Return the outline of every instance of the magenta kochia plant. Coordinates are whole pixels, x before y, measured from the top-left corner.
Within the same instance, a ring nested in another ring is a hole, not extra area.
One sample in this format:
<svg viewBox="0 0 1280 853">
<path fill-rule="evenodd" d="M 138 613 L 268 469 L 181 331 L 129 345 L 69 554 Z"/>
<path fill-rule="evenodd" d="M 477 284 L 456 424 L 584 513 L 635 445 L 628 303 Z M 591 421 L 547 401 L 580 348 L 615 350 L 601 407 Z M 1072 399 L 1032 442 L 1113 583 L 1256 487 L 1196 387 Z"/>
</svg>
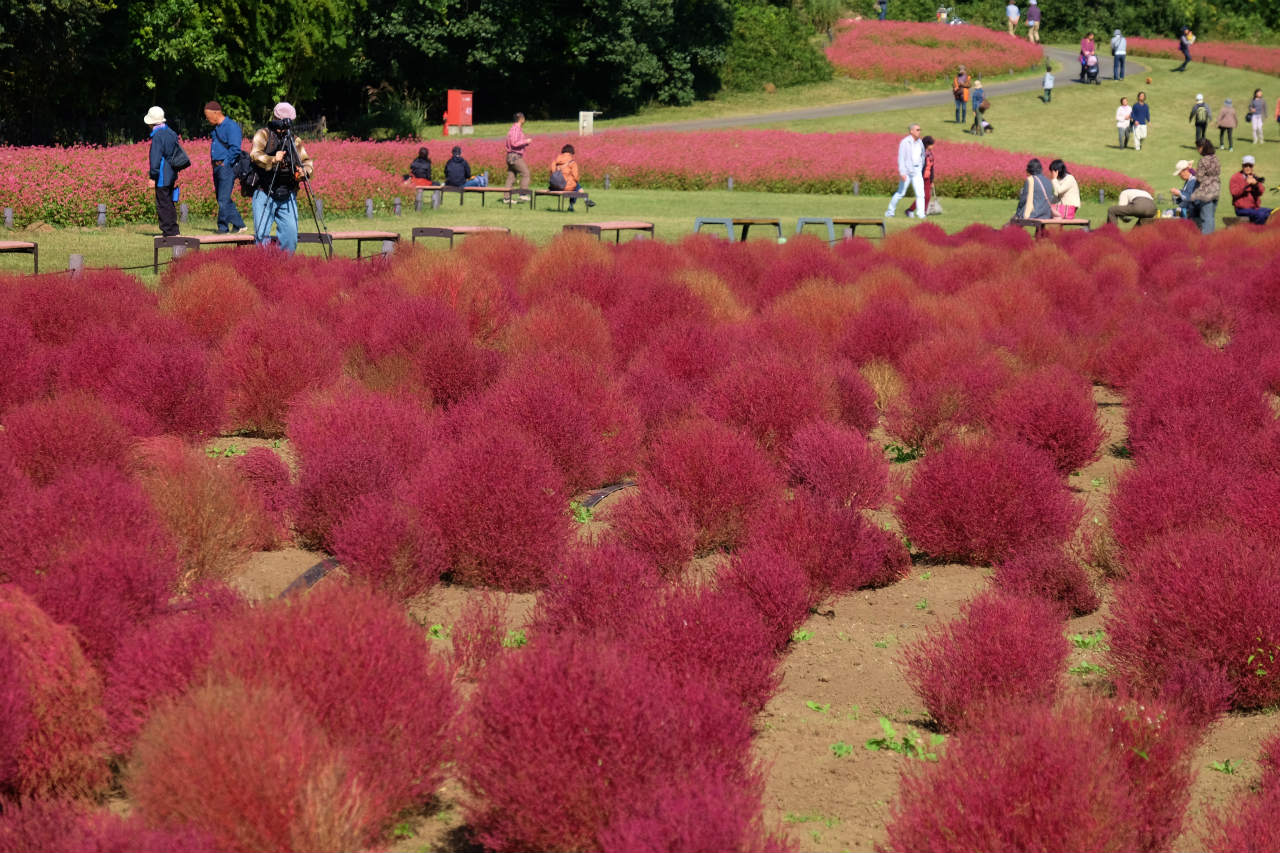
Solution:
<svg viewBox="0 0 1280 853">
<path fill-rule="evenodd" d="M 1059 473 L 1068 474 L 1098 459 L 1105 434 L 1099 421 L 1090 386 L 1082 376 L 1060 365 L 1050 365 L 1015 377 L 991 402 L 986 420 L 994 434 L 1019 441 L 1048 453 Z"/>
</svg>

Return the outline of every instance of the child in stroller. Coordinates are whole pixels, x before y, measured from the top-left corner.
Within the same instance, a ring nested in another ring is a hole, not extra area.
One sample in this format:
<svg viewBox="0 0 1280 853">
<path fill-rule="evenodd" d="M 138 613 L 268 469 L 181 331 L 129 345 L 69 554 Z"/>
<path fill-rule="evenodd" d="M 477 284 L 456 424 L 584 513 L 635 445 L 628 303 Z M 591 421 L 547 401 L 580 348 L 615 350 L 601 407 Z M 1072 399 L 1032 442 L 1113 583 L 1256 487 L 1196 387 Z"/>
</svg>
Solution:
<svg viewBox="0 0 1280 853">
<path fill-rule="evenodd" d="M 1098 60 L 1096 54 L 1089 54 L 1086 59 L 1085 68 L 1086 83 L 1090 82 L 1095 84 L 1100 85 L 1099 68 Z"/>
</svg>

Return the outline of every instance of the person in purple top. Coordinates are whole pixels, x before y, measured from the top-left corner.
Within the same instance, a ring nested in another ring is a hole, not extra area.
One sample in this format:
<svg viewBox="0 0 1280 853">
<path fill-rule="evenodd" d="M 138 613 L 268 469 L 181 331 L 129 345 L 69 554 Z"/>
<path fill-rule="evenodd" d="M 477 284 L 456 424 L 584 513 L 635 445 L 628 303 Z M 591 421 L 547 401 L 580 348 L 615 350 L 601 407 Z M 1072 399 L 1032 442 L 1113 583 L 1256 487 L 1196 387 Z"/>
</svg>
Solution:
<svg viewBox="0 0 1280 853">
<path fill-rule="evenodd" d="M 505 187 L 511 190 L 518 175 L 520 179 L 520 201 L 529 201 L 530 172 L 523 155 L 532 140 L 524 134 L 523 127 L 526 119 L 522 111 L 514 114 L 514 122 L 508 132 L 505 143 L 506 160 L 508 171 Z M 508 196 L 503 199 L 506 204 L 512 204 L 512 197 Z"/>
<path fill-rule="evenodd" d="M 1040 43 L 1039 31 L 1041 20 L 1041 11 L 1036 0 L 1029 0 L 1029 5 L 1027 11 L 1026 17 L 1028 28 L 1028 38 L 1030 43 Z"/>
</svg>

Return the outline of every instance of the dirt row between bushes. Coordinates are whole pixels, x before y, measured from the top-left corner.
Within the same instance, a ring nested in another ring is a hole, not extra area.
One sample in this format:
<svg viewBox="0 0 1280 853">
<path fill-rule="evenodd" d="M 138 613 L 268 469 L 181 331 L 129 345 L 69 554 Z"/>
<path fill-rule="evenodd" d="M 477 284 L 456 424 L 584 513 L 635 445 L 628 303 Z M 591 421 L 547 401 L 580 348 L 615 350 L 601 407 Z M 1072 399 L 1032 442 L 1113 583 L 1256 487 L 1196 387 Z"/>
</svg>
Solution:
<svg viewBox="0 0 1280 853">
<path fill-rule="evenodd" d="M 962 564 L 934 564 L 917 559 L 908 577 L 885 589 L 861 591 L 833 598 L 807 619 L 781 663 L 782 687 L 757 718 L 756 757 L 768 767 L 764 817 L 769 825 L 782 825 L 801 851 L 849 850 L 870 851 L 883 842 L 900 771 L 919 759 L 865 747 L 866 740 L 883 736 L 880 719 L 885 717 L 900 735 L 918 731 L 927 739 L 932 729 L 925 710 L 900 674 L 896 661 L 902 647 L 923 636 L 930 627 L 957 617 L 963 604 L 989 585 L 990 569 Z M 1198 834 L 1213 810 L 1241 795 L 1260 774 L 1256 759 L 1260 743 L 1280 726 L 1276 714 L 1233 714 L 1214 724 L 1193 759 L 1196 775 L 1186 827 L 1174 847 L 1175 851 L 1203 850 Z M 1071 476 L 1069 485 L 1086 500 L 1085 526 L 1105 519 L 1107 501 L 1118 476 L 1131 465 L 1122 450 L 1127 436 L 1121 399 L 1104 388 L 1094 390 L 1106 436 L 1103 458 Z M 462 791 L 451 779 L 428 809 L 400 824 L 392 850 L 409 853 L 426 850 L 470 850 L 460 810 Z M 326 554 L 294 548 L 255 554 L 235 583 L 245 594 L 258 599 L 275 597 Z M 414 618 L 429 629 L 438 653 L 449 654 L 451 646 L 446 634 L 474 590 L 443 585 L 410 609 Z M 1063 678 L 1069 690 L 1106 689 L 1105 675 L 1090 667 L 1105 666 L 1104 651 L 1073 648 Z M 1103 605 L 1097 612 L 1065 622 L 1066 636 L 1102 631 L 1110 603 L 1109 590 L 1103 585 Z M 514 595 L 509 597 L 508 628 L 520 628 L 533 610 L 535 595 Z M 628 498 L 629 490 L 608 496 L 597 506 L 597 517 L 607 520 L 609 509 Z M 1213 771 L 1209 764 L 1229 760 L 1236 771 L 1230 774 Z M 593 520 L 582 531 L 585 536 L 597 532 L 603 522 Z M 884 445 L 889 439 L 878 429 L 871 437 Z M 899 477 L 911 463 L 895 467 Z"/>
</svg>

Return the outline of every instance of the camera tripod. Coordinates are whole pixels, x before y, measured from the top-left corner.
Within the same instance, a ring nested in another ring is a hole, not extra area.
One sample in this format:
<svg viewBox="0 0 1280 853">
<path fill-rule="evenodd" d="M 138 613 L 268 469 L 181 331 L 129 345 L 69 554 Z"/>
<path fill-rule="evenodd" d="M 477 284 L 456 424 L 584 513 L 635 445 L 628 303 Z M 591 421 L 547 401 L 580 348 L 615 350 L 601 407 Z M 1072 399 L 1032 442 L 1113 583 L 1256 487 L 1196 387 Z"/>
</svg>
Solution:
<svg viewBox="0 0 1280 853">
<path fill-rule="evenodd" d="M 288 174 L 295 175 L 305 192 L 309 208 L 311 210 L 318 234 L 327 234 L 327 229 L 320 220 L 311 188 L 310 179 L 303 168 L 297 150 L 291 126 L 287 124 L 278 128 L 271 128 L 280 138 L 281 149 L 285 151 L 285 157 L 277 162 L 272 172 L 271 180 L 265 191 L 268 197 L 275 203 L 273 191 L 282 166 L 288 165 Z M 255 240 L 262 243 L 271 227 L 271 219 L 263 222 L 265 229 L 263 233 L 258 233 L 259 224 L 255 222 Z M 332 241 L 322 239 L 321 244 L 326 260 L 331 259 Z"/>
</svg>

